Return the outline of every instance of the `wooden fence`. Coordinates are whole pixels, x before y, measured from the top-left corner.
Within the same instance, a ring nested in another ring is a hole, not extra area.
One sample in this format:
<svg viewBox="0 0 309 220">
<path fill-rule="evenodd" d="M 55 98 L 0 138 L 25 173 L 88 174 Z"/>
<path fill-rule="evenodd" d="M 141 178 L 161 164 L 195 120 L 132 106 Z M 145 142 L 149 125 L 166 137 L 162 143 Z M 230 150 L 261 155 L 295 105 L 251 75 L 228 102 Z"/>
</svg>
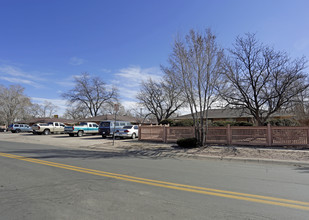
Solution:
<svg viewBox="0 0 309 220">
<path fill-rule="evenodd" d="M 207 132 L 206 139 L 206 143 L 234 145 L 253 145 L 276 146 L 293 146 L 305 145 L 309 147 L 309 127 L 271 127 L 270 125 L 262 127 L 232 127 L 228 125 L 227 127 L 210 127 Z M 175 143 L 178 139 L 194 137 L 194 127 L 180 127 L 158 126 L 139 126 L 139 140 L 159 141 L 164 143 L 173 142 Z"/>
</svg>

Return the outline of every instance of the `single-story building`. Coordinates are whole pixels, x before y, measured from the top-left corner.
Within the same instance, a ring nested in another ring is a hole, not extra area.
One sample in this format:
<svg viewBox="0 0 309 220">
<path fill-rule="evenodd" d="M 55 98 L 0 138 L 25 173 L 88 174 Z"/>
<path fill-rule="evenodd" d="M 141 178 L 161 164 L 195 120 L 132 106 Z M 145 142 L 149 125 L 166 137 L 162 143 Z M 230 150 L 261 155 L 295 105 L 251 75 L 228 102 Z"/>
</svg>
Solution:
<svg viewBox="0 0 309 220">
<path fill-rule="evenodd" d="M 143 119 L 135 117 L 129 116 L 118 116 L 117 114 L 116 119 L 118 121 L 128 121 L 132 123 L 133 124 L 154 124 L 154 122 L 147 119 Z M 109 115 L 103 115 L 92 117 L 87 118 L 78 120 L 80 122 L 84 122 L 89 121 L 94 122 L 98 124 L 102 121 L 111 121 L 115 120 L 115 115 L 111 115 L 111 114 Z"/>
<path fill-rule="evenodd" d="M 245 109 L 235 108 L 227 108 L 223 109 L 209 109 L 208 112 L 208 122 L 224 121 L 243 122 L 247 122 L 254 123 L 254 118 L 252 115 L 247 112 L 249 111 Z M 291 118 L 295 117 L 295 115 L 291 113 L 285 112 L 276 112 L 270 117 L 273 119 L 284 119 Z M 192 119 L 192 115 L 191 114 L 188 114 L 184 115 L 173 118 L 175 120 L 179 120 Z"/>
</svg>

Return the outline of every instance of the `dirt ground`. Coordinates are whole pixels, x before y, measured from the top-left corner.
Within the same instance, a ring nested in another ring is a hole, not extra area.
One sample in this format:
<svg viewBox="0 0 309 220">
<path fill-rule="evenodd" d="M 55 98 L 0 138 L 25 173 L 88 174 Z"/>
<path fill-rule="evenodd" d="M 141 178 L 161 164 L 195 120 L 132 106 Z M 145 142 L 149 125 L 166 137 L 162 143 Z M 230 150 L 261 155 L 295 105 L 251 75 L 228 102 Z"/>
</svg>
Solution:
<svg viewBox="0 0 309 220">
<path fill-rule="evenodd" d="M 20 133 L 0 132 L 0 140 L 4 141 L 24 143 L 31 143 L 64 147 L 96 150 L 113 152 L 115 151 L 124 153 L 133 156 L 164 157 L 173 157 L 177 156 L 188 157 L 195 157 L 199 156 L 204 157 L 209 157 L 223 159 L 228 159 L 239 158 L 253 160 L 267 160 L 290 161 L 309 162 L 309 149 L 301 149 L 303 150 L 281 148 L 273 149 L 260 147 L 212 146 L 190 149 L 185 149 L 179 148 L 173 144 L 166 144 L 162 143 L 138 141 L 137 139 L 116 139 L 113 146 L 113 139 L 109 138 L 103 140 L 101 136 L 96 135 L 92 136 L 74 137 L 70 137 L 67 135 L 62 134 L 58 135 L 34 135 L 31 133 Z"/>
</svg>

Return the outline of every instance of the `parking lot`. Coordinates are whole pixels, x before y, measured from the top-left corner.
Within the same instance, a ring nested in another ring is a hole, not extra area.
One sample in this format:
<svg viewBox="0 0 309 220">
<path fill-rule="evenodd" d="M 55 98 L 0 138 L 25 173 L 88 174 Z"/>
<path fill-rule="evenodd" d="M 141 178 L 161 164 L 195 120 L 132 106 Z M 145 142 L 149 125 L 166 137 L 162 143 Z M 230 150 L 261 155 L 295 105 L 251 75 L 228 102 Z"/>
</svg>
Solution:
<svg viewBox="0 0 309 220">
<path fill-rule="evenodd" d="M 139 149 L 144 148 L 142 149 L 157 147 L 169 147 L 172 145 L 168 144 L 156 143 L 151 143 L 139 142 L 138 139 L 116 139 L 113 146 L 113 138 L 108 138 L 104 139 L 99 135 L 87 135 L 80 137 L 71 137 L 67 134 L 43 135 L 35 135 L 31 133 L 18 133 L 4 132 L 0 132 L 0 140 L 3 141 L 15 142 L 24 143 L 30 143 L 46 145 L 52 145 L 62 147 L 74 148 L 93 149 L 104 150 L 104 149 L 108 150 L 115 149 Z"/>
</svg>

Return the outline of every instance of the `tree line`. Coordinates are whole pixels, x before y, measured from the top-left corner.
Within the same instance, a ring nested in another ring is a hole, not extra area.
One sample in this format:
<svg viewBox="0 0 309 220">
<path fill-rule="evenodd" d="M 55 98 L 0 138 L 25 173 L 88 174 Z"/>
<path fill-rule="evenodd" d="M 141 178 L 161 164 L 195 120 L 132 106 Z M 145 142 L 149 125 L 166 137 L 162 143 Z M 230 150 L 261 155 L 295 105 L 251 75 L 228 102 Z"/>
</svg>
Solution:
<svg viewBox="0 0 309 220">
<path fill-rule="evenodd" d="M 196 137 L 199 145 L 204 145 L 206 140 L 208 112 L 215 104 L 231 108 L 241 108 L 253 116 L 257 125 L 263 125 L 274 113 L 284 110 L 305 112 L 305 104 L 308 100 L 308 75 L 305 70 L 307 61 L 305 57 L 293 59 L 284 51 L 278 51 L 273 48 L 258 41 L 255 34 L 249 33 L 236 38 L 232 48 L 224 50 L 216 41 L 216 37 L 209 28 L 202 32 L 192 30 L 183 38 L 178 37 L 174 42 L 171 53 L 168 59 L 168 65 L 160 67 L 164 74 L 162 82 L 155 82 L 151 79 L 142 82 L 142 86 L 137 98 L 144 107 L 155 116 L 158 122 L 168 118 L 179 109 L 185 107 L 189 109 L 194 123 Z"/>
<path fill-rule="evenodd" d="M 109 88 L 103 80 L 98 77 L 91 76 L 90 74 L 85 72 L 74 78 L 74 87 L 71 89 L 61 94 L 61 95 L 67 102 L 68 107 L 62 117 L 69 119 L 78 119 L 96 116 L 106 114 L 114 114 L 114 104 L 118 104 L 117 114 L 126 115 L 130 114 L 130 111 L 126 111 L 124 107 L 119 102 L 118 93 L 118 89 L 114 87 Z M 2 86 L 0 84 L 0 123 L 7 125 L 11 124 L 17 121 L 24 121 L 33 118 L 51 117 L 57 113 L 58 106 L 54 105 L 53 102 L 45 101 L 41 104 L 33 103 L 29 97 L 24 94 L 24 88 L 19 85 L 12 85 L 8 87 Z"/>
<path fill-rule="evenodd" d="M 45 101 L 41 104 L 32 103 L 30 98 L 24 94 L 24 88 L 19 85 L 12 85 L 8 87 L 2 86 L 0 84 L 0 123 L 3 124 L 8 125 L 16 121 L 21 120 L 27 120 L 31 118 L 40 117 L 49 117 L 53 116 L 56 112 L 57 106 L 52 103 L 48 101 Z"/>
</svg>

